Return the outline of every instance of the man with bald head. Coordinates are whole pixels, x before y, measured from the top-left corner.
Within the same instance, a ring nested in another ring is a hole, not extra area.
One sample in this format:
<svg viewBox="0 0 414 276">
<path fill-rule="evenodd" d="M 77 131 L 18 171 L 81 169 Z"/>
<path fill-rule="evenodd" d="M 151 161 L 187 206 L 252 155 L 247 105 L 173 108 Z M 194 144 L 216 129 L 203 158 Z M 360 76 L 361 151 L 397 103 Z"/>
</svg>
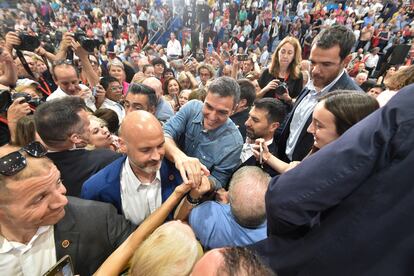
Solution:
<svg viewBox="0 0 414 276">
<path fill-rule="evenodd" d="M 157 97 L 157 104 L 155 114 L 156 118 L 162 122 L 163 122 L 167 121 L 170 117 L 174 115 L 174 112 L 171 106 L 167 101 L 163 99 L 162 94 L 163 96 L 162 84 L 160 80 L 155 77 L 149 77 L 149 78 L 144 79 L 143 84 L 148 86 L 152 88 L 155 92 Z"/>
<path fill-rule="evenodd" d="M 161 125 L 157 119 L 151 113 L 141 110 L 128 113 L 122 123 L 120 130 L 120 145 L 121 149 L 126 155 L 116 160 L 86 181 L 82 188 L 82 198 L 106 202 L 113 204 L 118 210 L 118 211 L 135 224 L 139 224 L 160 206 L 169 196 L 182 181 L 180 175 L 171 164 L 164 157 L 165 153 L 164 146 L 165 141 Z"/>
</svg>

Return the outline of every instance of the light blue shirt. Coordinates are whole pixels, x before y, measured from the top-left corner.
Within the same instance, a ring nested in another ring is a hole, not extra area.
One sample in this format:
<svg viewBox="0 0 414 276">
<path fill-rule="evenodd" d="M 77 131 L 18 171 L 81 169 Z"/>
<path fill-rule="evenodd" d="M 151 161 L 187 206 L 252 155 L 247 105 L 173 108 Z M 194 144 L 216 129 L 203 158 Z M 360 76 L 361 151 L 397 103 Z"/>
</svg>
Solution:
<svg viewBox="0 0 414 276">
<path fill-rule="evenodd" d="M 237 223 L 234 216 L 231 212 L 231 208 L 229 204 L 223 204 L 213 201 L 206 201 L 192 210 L 189 217 L 189 223 L 202 245 L 207 249 L 217 248 L 229 246 L 245 246 L 267 238 L 267 225 L 266 221 L 257 227 L 255 228 L 246 228 Z"/>
<path fill-rule="evenodd" d="M 172 117 L 168 120 L 164 126 L 164 135 L 173 139 L 177 145 L 186 155 L 198 158 L 202 164 L 206 166 L 210 171 L 210 177 L 216 182 L 216 189 L 226 186 L 233 172 L 237 169 L 240 164 L 240 158 L 243 142 L 240 132 L 230 118 L 221 126 L 213 130 L 204 130 L 203 123 L 203 113 L 202 115 L 203 102 L 196 100 L 192 100 L 187 103 Z"/>
<path fill-rule="evenodd" d="M 156 107 L 156 110 L 155 115 L 158 120 L 163 122 L 168 120 L 168 119 L 174 115 L 174 112 L 170 104 L 162 98 L 161 98 L 158 103 Z"/>
</svg>

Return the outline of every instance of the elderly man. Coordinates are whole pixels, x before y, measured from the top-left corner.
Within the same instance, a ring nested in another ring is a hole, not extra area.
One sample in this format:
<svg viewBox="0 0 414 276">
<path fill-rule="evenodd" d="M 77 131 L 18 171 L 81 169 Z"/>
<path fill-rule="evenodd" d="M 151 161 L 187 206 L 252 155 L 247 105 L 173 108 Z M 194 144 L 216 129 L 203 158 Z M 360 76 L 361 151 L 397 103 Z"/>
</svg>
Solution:
<svg viewBox="0 0 414 276">
<path fill-rule="evenodd" d="M 135 224 L 139 224 L 162 204 L 181 182 L 181 177 L 172 164 L 163 159 L 165 153 L 164 146 L 165 141 L 161 125 L 153 115 L 145 111 L 135 111 L 127 114 L 120 128 L 120 149 L 128 155 L 118 159 L 96 174 L 86 181 L 82 188 L 82 198 L 106 202 L 113 204 L 120 213 Z"/>
<path fill-rule="evenodd" d="M 311 79 L 307 84 L 300 94 L 291 113 L 288 117 L 280 136 L 278 144 L 278 157 L 286 162 L 302 160 L 309 152 L 314 142 L 313 135 L 306 131 L 311 122 L 313 109 L 316 106 L 318 97 L 336 90 L 351 90 L 362 91 L 360 87 L 349 77 L 344 68 L 350 57 L 350 52 L 355 42 L 355 37 L 351 30 L 344 26 L 340 25 L 335 25 L 325 29 L 314 39 L 309 59 L 311 62 Z"/>
<path fill-rule="evenodd" d="M 261 240 L 267 237 L 266 216 L 264 201 L 264 196 L 267 189 L 270 177 L 258 167 L 251 166 L 247 166 L 236 171 L 233 175 L 229 185 L 229 204 L 224 204 L 214 201 L 207 201 L 192 209 L 188 220 L 190 225 L 194 231 L 196 236 L 203 246 L 208 249 L 229 246 L 244 246 Z M 187 200 L 182 204 L 188 204 Z"/>
<path fill-rule="evenodd" d="M 238 84 L 235 80 L 228 77 L 220 77 L 215 80 L 209 85 L 207 94 L 204 103 L 196 100 L 186 103 L 164 126 L 164 132 L 166 136 L 166 155 L 168 159 L 174 162 L 176 167 L 180 171 L 182 178 L 186 181 L 192 180 L 197 186 L 201 181 L 202 173 L 208 174 L 210 169 L 210 178 L 215 184 L 216 189 L 227 186 L 227 183 L 230 177 L 239 164 L 239 158 L 243 143 L 241 134 L 229 117 L 235 109 L 240 97 L 240 89 Z"/>
<path fill-rule="evenodd" d="M 163 95 L 162 84 L 160 80 L 155 77 L 149 77 L 144 80 L 143 83 L 145 85 L 152 88 L 155 92 L 157 97 L 157 104 L 155 114 L 156 118 L 162 122 L 163 122 L 167 121 L 170 117 L 174 115 L 174 112 L 171 106 L 167 101 L 163 99 Z"/>
<path fill-rule="evenodd" d="M 108 76 L 101 79 L 100 83 L 105 90 L 106 91 L 105 96 L 100 108 L 105 108 L 113 110 L 117 115 L 119 123 L 121 122 L 125 116 L 125 110 L 121 103 L 123 87 L 121 82 L 117 79 L 111 76 Z"/>
<path fill-rule="evenodd" d="M 0 275 L 42 275 L 46 272 L 60 259 L 67 254 L 71 257 L 74 267 L 75 274 L 86 275 L 92 275 L 102 263 L 128 236 L 135 228 L 121 216 L 117 214 L 115 209 L 111 205 L 98 202 L 87 201 L 65 196 L 66 190 L 60 179 L 60 173 L 53 163 L 47 158 L 43 157 L 46 151 L 39 142 L 34 142 L 21 149 L 14 147 L 7 146 L 0 148 L 1 165 L 0 178 Z"/>
<path fill-rule="evenodd" d="M 88 150 L 84 149 L 89 139 L 89 120 L 85 105 L 82 99 L 78 97 L 65 97 L 63 98 L 49 101 L 39 106 L 34 115 L 36 129 L 43 142 L 45 143 L 49 150 L 48 157 L 53 161 L 60 171 L 62 176 L 62 180 L 66 187 L 69 195 L 74 196 L 80 196 L 81 187 L 84 181 L 120 156 L 119 154 L 107 149 Z"/>
<path fill-rule="evenodd" d="M 254 107 L 250 110 L 247 121 L 245 122 L 247 138 L 240 157 L 242 166 L 250 165 L 251 166 L 261 166 L 263 170 L 273 177 L 279 173 L 267 164 L 260 164 L 260 160 L 257 160 L 253 154 L 252 147 L 256 139 L 261 138 L 263 139 L 269 150 L 272 154 L 276 154 L 277 150 L 277 144 L 274 140 L 274 134 L 284 120 L 286 113 L 285 105 L 279 100 L 271 98 L 263 98 L 254 102 Z"/>
</svg>

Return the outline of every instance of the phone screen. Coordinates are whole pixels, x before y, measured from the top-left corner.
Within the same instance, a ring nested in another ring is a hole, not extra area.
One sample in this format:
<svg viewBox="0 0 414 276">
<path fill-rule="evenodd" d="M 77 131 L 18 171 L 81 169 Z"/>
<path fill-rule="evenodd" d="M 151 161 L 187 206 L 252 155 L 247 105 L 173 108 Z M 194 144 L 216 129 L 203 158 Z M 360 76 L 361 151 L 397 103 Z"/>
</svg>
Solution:
<svg viewBox="0 0 414 276">
<path fill-rule="evenodd" d="M 207 45 L 207 49 L 210 55 L 211 53 L 212 55 L 213 49 L 213 44 L 212 43 L 208 43 Z"/>
<path fill-rule="evenodd" d="M 62 257 L 55 265 L 46 272 L 43 276 L 74 276 L 74 272 L 72 263 L 71 259 L 69 255 L 65 255 L 67 256 Z"/>
</svg>

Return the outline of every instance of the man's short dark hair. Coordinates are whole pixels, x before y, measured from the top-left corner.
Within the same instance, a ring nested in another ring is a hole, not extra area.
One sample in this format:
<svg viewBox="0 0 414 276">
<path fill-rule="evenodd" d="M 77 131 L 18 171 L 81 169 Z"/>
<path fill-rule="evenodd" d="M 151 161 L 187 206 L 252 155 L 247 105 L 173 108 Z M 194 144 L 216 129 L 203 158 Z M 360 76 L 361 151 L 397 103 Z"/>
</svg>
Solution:
<svg viewBox="0 0 414 276">
<path fill-rule="evenodd" d="M 151 63 L 154 67 L 155 65 L 159 64 L 163 65 L 164 68 L 166 68 L 166 65 L 164 60 L 158 57 L 156 58 L 154 58 Z"/>
<path fill-rule="evenodd" d="M 39 106 L 34 114 L 35 124 L 37 132 L 47 146 L 58 147 L 67 141 L 71 134 L 79 132 L 79 133 L 83 132 L 83 125 L 81 125 L 81 118 L 77 113 L 83 110 L 87 110 L 84 100 L 79 97 L 72 97 L 71 96 L 49 101 Z"/>
<path fill-rule="evenodd" d="M 268 266 L 264 264 L 256 253 L 245 247 L 231 247 L 222 249 L 223 262 L 218 271 L 217 275 L 228 275 L 232 276 L 241 275 L 270 276 L 274 276 L 276 275 Z"/>
<path fill-rule="evenodd" d="M 110 83 L 115 82 L 119 83 L 121 86 L 121 82 L 116 78 L 111 76 L 105 76 L 107 77 L 103 77 L 100 81 L 100 83 L 105 90 L 105 92 L 108 88 Z"/>
<path fill-rule="evenodd" d="M 286 115 L 286 108 L 285 106 L 280 100 L 272 98 L 261 98 L 263 99 L 259 99 L 254 102 L 254 107 L 258 109 L 263 109 L 267 111 L 268 111 L 267 118 L 268 122 L 271 123 L 277 122 L 282 123 Z"/>
<path fill-rule="evenodd" d="M 233 97 L 233 106 L 237 105 L 240 99 L 240 87 L 236 80 L 232 78 L 224 76 L 223 76 L 214 80 L 209 84 L 208 89 L 208 93 L 212 93 L 217 94 L 221 97 Z"/>
<path fill-rule="evenodd" d="M 139 94 L 146 95 L 148 98 L 148 103 L 150 107 L 152 107 L 156 108 L 157 104 L 157 97 L 155 91 L 150 87 L 146 85 L 137 83 L 131 83 L 128 89 L 127 94 L 127 95 L 130 93 L 135 95 Z"/>
<path fill-rule="evenodd" d="M 337 45 L 339 46 L 340 50 L 340 56 L 341 60 L 345 59 L 350 53 L 352 48 L 355 43 L 355 36 L 352 31 L 348 28 L 342 25 L 334 25 L 321 31 L 315 38 L 312 44 L 319 48 L 325 49 L 329 49 Z"/>
<path fill-rule="evenodd" d="M 252 106 L 256 97 L 256 93 L 254 84 L 250 81 L 247 79 L 241 79 L 236 82 L 239 84 L 240 90 L 240 100 L 246 99 L 246 106 Z"/>
</svg>

